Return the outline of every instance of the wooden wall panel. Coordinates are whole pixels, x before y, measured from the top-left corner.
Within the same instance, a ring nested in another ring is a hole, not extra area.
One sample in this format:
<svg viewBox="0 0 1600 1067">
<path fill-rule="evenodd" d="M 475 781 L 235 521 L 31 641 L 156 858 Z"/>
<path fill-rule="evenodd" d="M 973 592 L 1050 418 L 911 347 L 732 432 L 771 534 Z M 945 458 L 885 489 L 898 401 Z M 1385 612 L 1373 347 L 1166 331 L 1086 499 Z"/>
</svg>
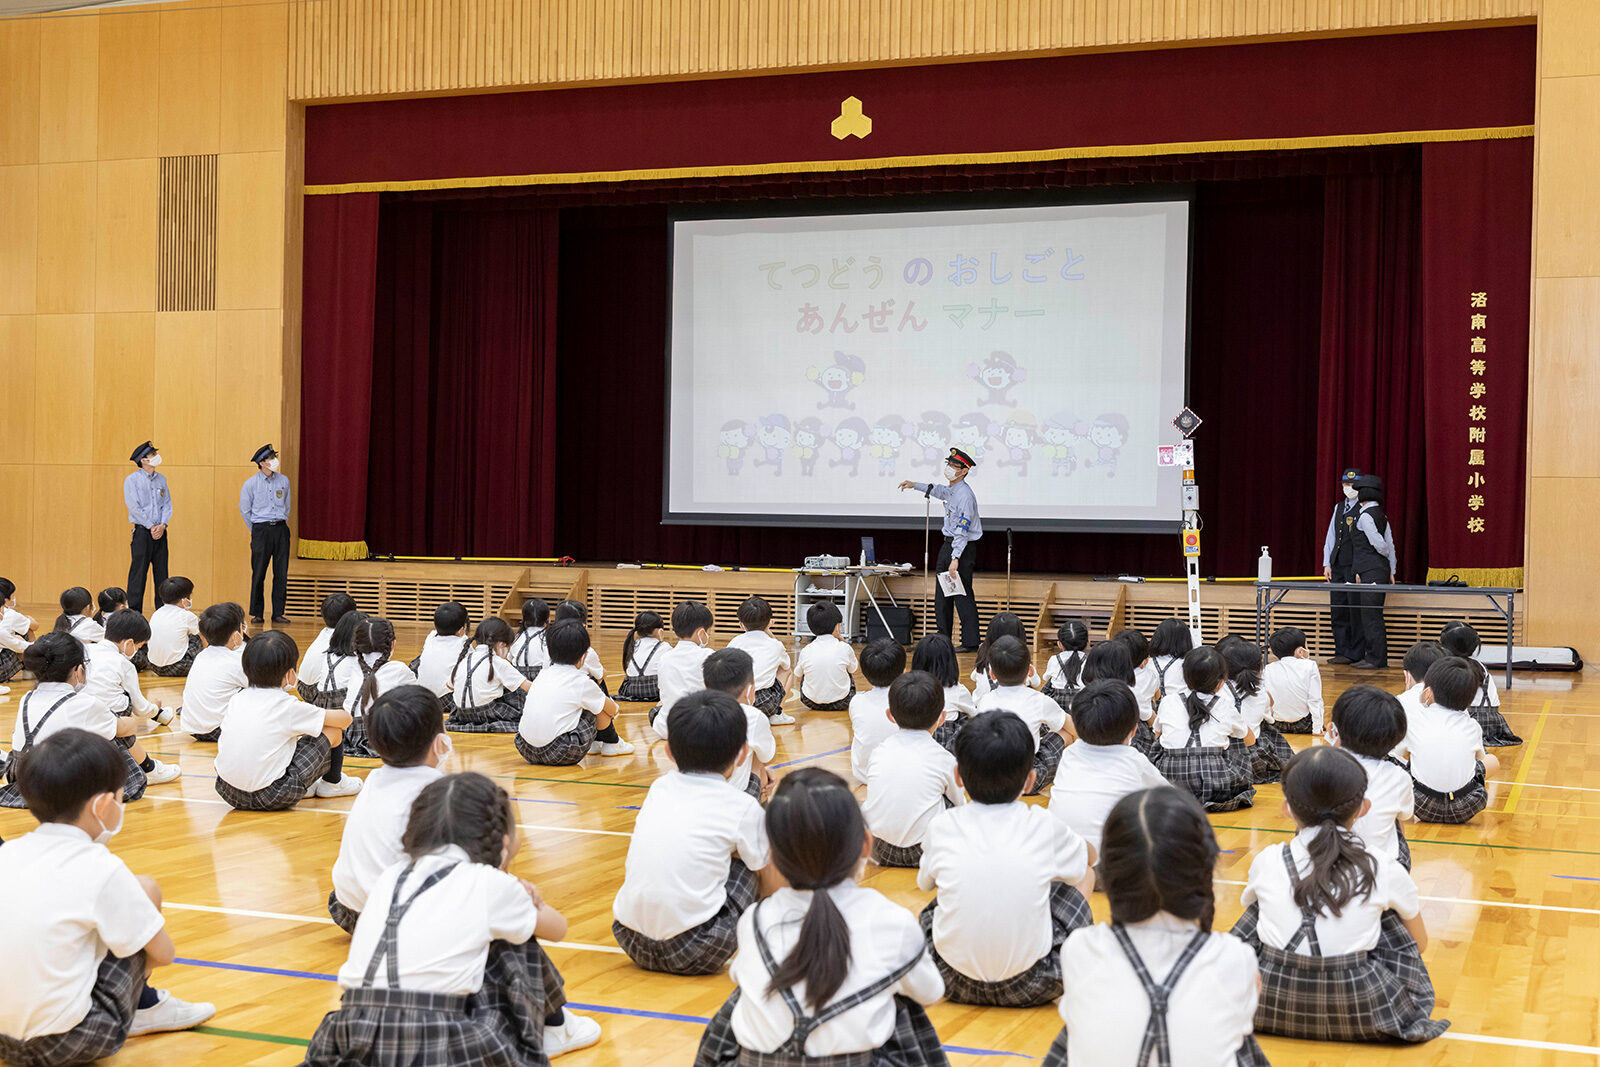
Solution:
<svg viewBox="0 0 1600 1067">
<path fill-rule="evenodd" d="M 156 305 L 157 227 L 159 195 L 159 161 L 153 158 L 107 160 L 97 164 L 98 174 L 95 307 L 100 312 L 155 311 Z"/>
<path fill-rule="evenodd" d="M 216 391 L 216 315 L 211 312 L 163 312 L 156 315 L 155 400 L 154 440 L 162 448 L 166 462 L 187 466 L 212 464 L 215 454 L 215 425 L 218 417 Z"/>
<path fill-rule="evenodd" d="M 1413 26 L 1440 27 L 1486 21 L 1532 20 L 1540 0 L 1161 0 L 806 0 L 389 0 L 291 0 L 289 94 L 303 100 L 602 81 L 640 80 L 1146 46 L 1185 41 L 1219 42 L 1259 37 L 1349 33 Z"/>
<path fill-rule="evenodd" d="M 4 457 L 6 463 L 33 463 L 35 455 L 36 318 L 31 315 L 0 315 L 0 368 L 4 368 L 5 419 L 7 447 Z M 0 499 L 8 510 L 16 498 L 0 494 Z"/>
<path fill-rule="evenodd" d="M 39 171 L 37 246 L 37 310 L 40 314 L 86 312 L 94 310 L 95 254 L 97 219 L 97 165 L 93 161 L 40 165 Z"/>
<path fill-rule="evenodd" d="M 50 602 L 59 591 L 42 596 L 33 583 L 33 564 L 32 547 L 34 504 L 32 493 L 33 467 L 25 462 L 0 464 L 0 499 L 6 500 L 5 521 L 0 523 L 0 574 L 17 584 L 19 603 Z"/>
<path fill-rule="evenodd" d="M 220 83 L 220 152 L 283 151 L 286 131 L 285 63 L 284 46 L 288 22 L 288 9 L 283 3 L 225 7 L 222 12 L 220 44 L 222 70 L 226 72 Z M 263 42 L 279 42 L 276 48 L 263 47 Z"/>
<path fill-rule="evenodd" d="M 98 51 L 99 20 L 85 17 L 65 17 L 42 20 L 40 31 L 40 162 L 54 162 L 92 160 L 96 158 L 99 56 Z"/>
<path fill-rule="evenodd" d="M 37 163 L 39 158 L 40 28 L 38 19 L 0 19 L 0 166 Z"/>
<path fill-rule="evenodd" d="M 1536 277 L 1570 277 L 1600 274 L 1600 242 L 1593 238 L 1600 230 L 1600 185 L 1593 178 L 1600 169 L 1600 137 L 1596 137 L 1596 116 L 1600 114 L 1600 69 L 1588 75 L 1542 78 L 1538 103 L 1538 134 L 1536 141 L 1540 238 L 1534 247 Z"/>
<path fill-rule="evenodd" d="M 210 532 L 213 567 L 212 594 L 216 600 L 233 600 L 248 608 L 248 592 L 250 573 L 250 534 L 238 509 L 238 500 L 243 483 L 255 470 L 249 463 L 230 465 L 226 462 L 230 457 L 219 455 L 219 463 L 212 468 L 213 490 L 213 519 Z M 291 561 L 291 572 L 300 562 Z"/>
<path fill-rule="evenodd" d="M 211 155 L 161 157 L 158 220 L 157 311 L 213 310 L 216 306 L 217 156 Z"/>
<path fill-rule="evenodd" d="M 36 462 L 86 464 L 91 461 L 92 441 L 89 422 L 92 416 L 93 362 L 93 315 L 41 315 L 36 318 L 33 409 Z"/>
<path fill-rule="evenodd" d="M 94 322 L 92 408 L 92 462 L 103 465 L 122 465 L 132 470 L 129 458 L 134 447 L 148 438 L 164 449 L 167 443 L 155 432 L 155 314 L 150 312 L 95 315 Z"/>
<path fill-rule="evenodd" d="M 158 153 L 164 157 L 218 153 L 220 141 L 221 11 L 213 7 L 197 7 L 186 10 L 165 10 L 159 16 Z"/>
<path fill-rule="evenodd" d="M 99 68 L 98 145 L 97 158 L 105 160 L 156 156 L 157 152 L 160 16 L 156 13 L 103 14 L 99 19 Z"/>
<path fill-rule="evenodd" d="M 71 584 L 82 584 L 93 593 L 111 585 L 126 587 L 129 569 L 131 530 L 123 500 L 123 482 L 134 469 L 131 463 L 125 461 L 121 464 L 97 463 L 89 468 L 90 524 L 87 555 L 78 574 L 68 580 Z M 147 587 L 144 609 L 147 616 L 154 610 L 153 590 Z M 122 453 L 125 459 L 136 440 Z"/>
<path fill-rule="evenodd" d="M 249 309 L 276 308 L 282 305 L 284 277 L 283 272 L 285 177 L 283 151 L 224 155 L 219 158 L 217 172 L 216 309 Z"/>
<path fill-rule="evenodd" d="M 33 567 L 29 601 L 41 603 L 54 603 L 63 589 L 90 581 L 92 533 L 95 513 L 105 509 L 104 503 L 93 499 L 90 465 L 40 465 L 33 468 L 31 496 L 34 514 L 30 557 Z"/>
<path fill-rule="evenodd" d="M 195 599 L 202 604 L 209 604 L 214 593 L 214 545 L 211 526 L 215 523 L 228 521 L 229 513 L 226 507 L 219 509 L 214 494 L 214 475 L 212 466 L 179 465 L 162 471 L 167 475 L 174 502 L 173 531 L 170 566 L 172 574 L 187 576 L 196 583 Z M 248 569 L 248 552 L 245 558 Z"/>
<path fill-rule="evenodd" d="M 250 456 L 264 443 L 275 443 L 281 451 L 287 451 L 281 432 L 282 367 L 278 357 L 282 342 L 280 310 L 219 311 L 217 315 L 217 353 L 216 404 L 227 416 L 216 424 L 215 462 L 222 468 L 235 463 L 247 476 Z M 286 469 L 293 469 L 291 461 L 285 463 Z"/>
<path fill-rule="evenodd" d="M 32 314 L 36 311 L 37 275 L 38 166 L 34 165 L 0 166 L 0 314 Z"/>
</svg>

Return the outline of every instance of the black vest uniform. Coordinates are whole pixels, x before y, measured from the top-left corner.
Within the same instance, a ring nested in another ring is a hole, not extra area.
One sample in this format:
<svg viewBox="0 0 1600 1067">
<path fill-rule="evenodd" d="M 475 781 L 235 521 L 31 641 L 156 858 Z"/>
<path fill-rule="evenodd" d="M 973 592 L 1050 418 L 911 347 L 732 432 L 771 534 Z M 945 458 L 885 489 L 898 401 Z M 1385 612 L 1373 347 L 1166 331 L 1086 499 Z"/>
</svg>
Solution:
<svg viewBox="0 0 1600 1067">
<path fill-rule="evenodd" d="M 1358 538 L 1355 526 L 1359 505 L 1342 502 L 1337 505 L 1333 520 L 1334 530 L 1334 541 L 1330 564 L 1336 580 L 1348 580 L 1355 572 L 1354 565 L 1355 553 L 1354 546 Z"/>
<path fill-rule="evenodd" d="M 1391 579 L 1390 560 L 1374 546 L 1366 535 L 1357 529 L 1353 523 L 1348 527 L 1353 556 L 1353 571 L 1360 575 L 1364 583 L 1388 583 Z M 1370 517 L 1380 539 L 1385 535 L 1389 525 L 1381 504 L 1375 504 L 1364 511 L 1358 511 L 1354 519 L 1364 514 Z M 1335 535 L 1343 534 L 1347 528 L 1341 524 Z M 1336 559 L 1339 548 L 1336 542 L 1335 553 Z"/>
</svg>

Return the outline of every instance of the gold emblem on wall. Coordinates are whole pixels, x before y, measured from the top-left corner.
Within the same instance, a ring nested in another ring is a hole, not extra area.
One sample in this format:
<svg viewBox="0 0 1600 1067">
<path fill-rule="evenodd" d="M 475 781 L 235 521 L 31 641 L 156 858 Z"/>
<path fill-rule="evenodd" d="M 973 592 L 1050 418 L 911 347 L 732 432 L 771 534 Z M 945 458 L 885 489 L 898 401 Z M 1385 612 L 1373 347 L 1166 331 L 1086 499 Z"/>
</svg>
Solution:
<svg viewBox="0 0 1600 1067">
<path fill-rule="evenodd" d="M 849 96 L 842 101 L 840 114 L 832 120 L 831 131 L 834 138 L 842 140 L 851 136 L 866 138 L 872 132 L 872 119 L 864 114 L 862 103 L 856 96 Z"/>
</svg>

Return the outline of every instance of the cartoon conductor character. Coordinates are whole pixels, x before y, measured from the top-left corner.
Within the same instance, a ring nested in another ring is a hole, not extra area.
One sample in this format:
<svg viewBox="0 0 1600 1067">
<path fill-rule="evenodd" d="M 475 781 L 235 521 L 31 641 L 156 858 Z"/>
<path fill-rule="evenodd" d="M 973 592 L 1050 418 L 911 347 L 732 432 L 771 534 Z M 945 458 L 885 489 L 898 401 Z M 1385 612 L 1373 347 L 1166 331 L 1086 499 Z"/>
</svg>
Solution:
<svg viewBox="0 0 1600 1067">
<path fill-rule="evenodd" d="M 763 450 L 763 458 L 754 459 L 751 467 L 772 466 L 775 477 L 781 476 L 783 457 L 793 438 L 789 419 L 780 413 L 761 417 L 758 422 L 756 440 Z"/>
<path fill-rule="evenodd" d="M 978 465 L 983 462 L 986 449 L 985 444 L 990 434 L 991 420 L 981 413 L 968 413 L 951 425 L 951 444 L 973 458 Z"/>
<path fill-rule="evenodd" d="M 852 416 L 845 418 L 833 431 L 831 439 L 840 452 L 840 458 L 830 462 L 830 467 L 848 466 L 850 476 L 857 476 L 863 448 L 868 443 L 869 429 L 865 421 L 859 417 Z"/>
<path fill-rule="evenodd" d="M 906 437 L 916 428 L 895 414 L 878 419 L 871 431 L 869 453 L 878 460 L 878 474 L 883 475 L 893 475 Z"/>
<path fill-rule="evenodd" d="M 801 474 L 805 476 L 813 476 L 822 441 L 829 435 L 829 427 L 813 415 L 798 420 L 794 425 L 793 440 L 793 453 L 800 460 Z"/>
<path fill-rule="evenodd" d="M 995 431 L 995 435 L 1002 445 L 1001 451 L 1004 457 L 995 464 L 996 468 L 1012 467 L 1017 469 L 1019 477 L 1026 477 L 1032 456 L 1032 449 L 1037 440 L 1037 420 L 1031 413 L 1017 412 Z"/>
<path fill-rule="evenodd" d="M 1076 470 L 1077 458 L 1073 446 L 1087 436 L 1088 426 L 1073 413 L 1061 412 L 1050 417 L 1045 423 L 1040 433 L 1040 438 L 1043 442 L 1042 455 L 1051 461 L 1051 475 L 1056 476 L 1069 476 Z"/>
<path fill-rule="evenodd" d="M 735 475 L 740 473 L 746 449 L 750 446 L 755 432 L 755 426 L 743 420 L 735 419 L 725 423 L 720 431 L 718 455 L 726 460 L 728 474 Z"/>
<path fill-rule="evenodd" d="M 923 412 L 915 428 L 915 438 L 918 448 L 914 449 L 910 463 L 913 468 L 922 467 L 937 469 L 942 467 L 946 453 L 951 443 L 951 421 L 948 415 L 935 411 Z"/>
<path fill-rule="evenodd" d="M 1094 457 L 1086 461 L 1086 466 L 1104 469 L 1107 477 L 1114 477 L 1120 451 L 1127 441 L 1129 425 L 1126 417 L 1118 412 L 1098 415 L 1089 430 L 1089 440 L 1095 447 Z"/>
<path fill-rule="evenodd" d="M 865 376 L 865 364 L 859 357 L 835 350 L 833 364 L 826 367 L 810 367 L 807 371 L 807 378 L 823 389 L 826 395 L 826 399 L 817 403 L 817 409 L 832 408 L 856 409 L 854 402 L 848 400 L 849 393 L 863 383 Z"/>
<path fill-rule="evenodd" d="M 1009 353 L 996 350 L 981 364 L 969 364 L 967 370 L 968 376 L 987 389 L 987 394 L 978 401 L 979 405 L 998 405 L 1015 408 L 1018 401 L 1007 396 L 1010 390 L 1027 378 L 1025 368 L 1019 367 Z"/>
</svg>

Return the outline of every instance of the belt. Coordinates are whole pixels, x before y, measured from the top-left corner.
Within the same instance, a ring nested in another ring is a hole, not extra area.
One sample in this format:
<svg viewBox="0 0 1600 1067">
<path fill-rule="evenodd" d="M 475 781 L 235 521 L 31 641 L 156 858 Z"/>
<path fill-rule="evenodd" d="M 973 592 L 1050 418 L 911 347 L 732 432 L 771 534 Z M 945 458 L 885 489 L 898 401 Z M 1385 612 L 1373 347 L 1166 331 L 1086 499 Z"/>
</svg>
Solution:
<svg viewBox="0 0 1600 1067">
<path fill-rule="evenodd" d="M 265 520 L 252 522 L 252 527 L 261 526 L 287 525 L 287 519 L 279 519 L 277 520 Z"/>
</svg>

